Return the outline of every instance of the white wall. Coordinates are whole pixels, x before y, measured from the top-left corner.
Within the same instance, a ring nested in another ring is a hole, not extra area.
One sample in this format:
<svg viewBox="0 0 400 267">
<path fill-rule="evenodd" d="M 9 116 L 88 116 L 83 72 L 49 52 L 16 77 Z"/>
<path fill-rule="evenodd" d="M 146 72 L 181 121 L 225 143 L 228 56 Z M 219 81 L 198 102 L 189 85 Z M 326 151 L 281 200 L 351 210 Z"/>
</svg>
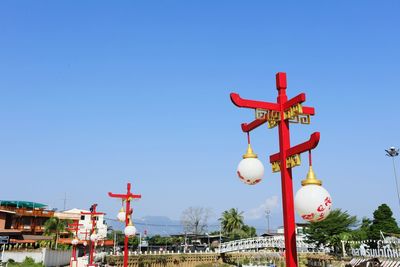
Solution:
<svg viewBox="0 0 400 267">
<path fill-rule="evenodd" d="M 44 260 L 43 262 L 45 266 L 62 266 L 69 265 L 71 258 L 72 251 L 59 251 L 44 249 L 45 257 L 44 255 Z"/>
<path fill-rule="evenodd" d="M 23 262 L 27 256 L 33 258 L 36 263 L 42 262 L 46 266 L 58 266 L 69 265 L 72 251 L 71 250 L 65 251 L 57 251 L 44 248 L 42 249 L 33 250 L 19 251 L 5 251 L 4 256 L 4 260 L 5 262 L 12 258 L 16 262 Z"/>
</svg>

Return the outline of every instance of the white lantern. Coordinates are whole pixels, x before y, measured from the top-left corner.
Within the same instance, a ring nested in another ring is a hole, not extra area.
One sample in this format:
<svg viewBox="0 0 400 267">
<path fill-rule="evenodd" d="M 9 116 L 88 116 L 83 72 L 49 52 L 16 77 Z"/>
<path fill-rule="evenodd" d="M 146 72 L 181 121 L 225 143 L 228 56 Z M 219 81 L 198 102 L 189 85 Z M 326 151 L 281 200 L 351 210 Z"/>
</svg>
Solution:
<svg viewBox="0 0 400 267">
<path fill-rule="evenodd" d="M 84 241 L 83 244 L 85 246 L 87 246 L 87 241 Z"/>
<path fill-rule="evenodd" d="M 71 244 L 75 246 L 76 245 L 80 242 L 79 241 L 77 238 L 74 238 L 71 242 Z"/>
<path fill-rule="evenodd" d="M 251 147 L 249 143 L 247 151 L 245 155 L 243 155 L 243 159 L 239 164 L 237 168 L 237 174 L 241 181 L 247 184 L 252 185 L 259 183 L 262 179 L 264 174 L 264 167 L 262 163 L 257 157 L 257 155 L 253 153 L 253 152 Z"/>
<path fill-rule="evenodd" d="M 123 209 L 122 207 L 117 215 L 118 220 L 122 222 L 124 222 L 126 218 L 126 214 L 124 210 Z"/>
<path fill-rule="evenodd" d="M 99 238 L 98 237 L 96 233 L 94 233 L 90 236 L 90 240 L 94 242 L 95 241 Z"/>
<path fill-rule="evenodd" d="M 295 196 L 294 202 L 296 211 L 304 220 L 311 222 L 315 222 L 324 220 L 329 214 L 331 210 L 332 204 L 331 196 L 326 189 L 321 186 L 322 182 L 316 178 L 311 166 L 310 165 L 310 169 L 305 180 L 302 181 L 302 187 L 298 191 Z"/>
<path fill-rule="evenodd" d="M 126 236 L 134 236 L 136 233 L 136 227 L 134 225 L 130 224 L 129 225 L 125 227 L 124 232 Z"/>
</svg>

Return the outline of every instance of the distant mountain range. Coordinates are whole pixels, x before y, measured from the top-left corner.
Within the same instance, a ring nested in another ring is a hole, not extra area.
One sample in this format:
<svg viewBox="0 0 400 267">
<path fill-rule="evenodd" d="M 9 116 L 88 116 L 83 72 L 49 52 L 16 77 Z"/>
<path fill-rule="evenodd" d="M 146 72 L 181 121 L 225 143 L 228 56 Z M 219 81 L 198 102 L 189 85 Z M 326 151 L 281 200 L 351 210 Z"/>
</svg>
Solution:
<svg viewBox="0 0 400 267">
<path fill-rule="evenodd" d="M 143 234 L 146 230 L 148 236 L 159 235 L 164 236 L 174 234 L 180 234 L 184 232 L 180 221 L 171 219 L 165 216 L 145 216 L 147 217 L 137 218 L 133 221 L 138 231 Z M 245 221 L 245 223 L 256 228 L 258 234 L 261 234 L 265 232 L 267 227 L 266 219 L 257 219 Z M 107 225 L 117 230 L 124 230 L 124 224 L 112 218 L 106 218 Z M 219 231 L 220 228 L 218 220 L 209 222 L 208 231 L 211 232 L 215 231 Z M 273 224 L 271 222 L 271 229 Z"/>
</svg>

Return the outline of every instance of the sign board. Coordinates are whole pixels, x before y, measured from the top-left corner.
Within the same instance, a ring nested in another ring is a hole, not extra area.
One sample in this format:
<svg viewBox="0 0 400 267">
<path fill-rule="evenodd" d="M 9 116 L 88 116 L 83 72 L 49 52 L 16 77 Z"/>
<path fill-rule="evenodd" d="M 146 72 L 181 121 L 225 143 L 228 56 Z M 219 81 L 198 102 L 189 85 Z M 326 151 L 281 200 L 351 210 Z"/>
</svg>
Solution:
<svg viewBox="0 0 400 267">
<path fill-rule="evenodd" d="M 0 245 L 4 244 L 8 244 L 9 242 L 9 236 L 0 236 Z"/>
</svg>

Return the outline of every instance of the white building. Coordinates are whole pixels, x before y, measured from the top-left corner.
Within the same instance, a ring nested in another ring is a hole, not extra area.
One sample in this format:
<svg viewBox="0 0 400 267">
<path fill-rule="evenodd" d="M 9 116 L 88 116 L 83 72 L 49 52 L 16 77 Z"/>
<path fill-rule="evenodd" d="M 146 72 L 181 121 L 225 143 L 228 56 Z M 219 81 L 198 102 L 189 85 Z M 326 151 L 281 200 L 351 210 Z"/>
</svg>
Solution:
<svg viewBox="0 0 400 267">
<path fill-rule="evenodd" d="M 75 220 L 73 221 L 79 220 L 79 224 L 82 224 L 79 226 L 78 239 L 83 240 L 87 240 L 90 238 L 90 234 L 92 227 L 91 215 L 83 215 L 80 213 L 89 213 L 90 211 L 78 209 L 74 208 L 75 209 L 68 210 L 61 212 L 57 212 L 53 215 L 61 219 Z M 96 233 L 100 241 L 106 239 L 107 233 L 107 225 L 104 219 L 104 214 L 100 215 L 95 215 L 94 218 L 96 222 Z"/>
</svg>

